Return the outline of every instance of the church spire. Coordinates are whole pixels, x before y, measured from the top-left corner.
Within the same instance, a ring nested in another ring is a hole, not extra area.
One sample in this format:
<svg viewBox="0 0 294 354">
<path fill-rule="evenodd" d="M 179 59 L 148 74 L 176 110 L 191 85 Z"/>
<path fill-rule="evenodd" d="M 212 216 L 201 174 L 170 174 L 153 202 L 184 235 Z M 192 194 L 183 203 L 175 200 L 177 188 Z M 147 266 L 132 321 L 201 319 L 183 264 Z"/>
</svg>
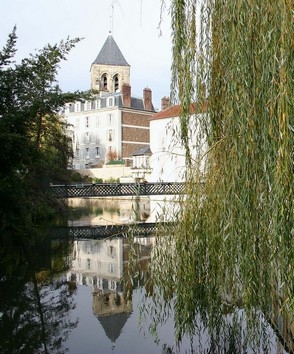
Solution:
<svg viewBox="0 0 294 354">
<path fill-rule="evenodd" d="M 98 55 L 93 63 L 93 64 L 114 65 L 125 66 L 129 66 L 129 65 L 123 55 L 113 37 L 110 31 L 109 30 L 109 34 L 104 44 Z"/>
<path fill-rule="evenodd" d="M 105 91 L 110 93 L 113 92 L 121 91 L 123 84 L 130 85 L 130 66 L 126 60 L 114 39 L 110 31 L 109 34 L 99 53 L 94 61 L 91 66 L 91 89 L 97 91 Z"/>
</svg>

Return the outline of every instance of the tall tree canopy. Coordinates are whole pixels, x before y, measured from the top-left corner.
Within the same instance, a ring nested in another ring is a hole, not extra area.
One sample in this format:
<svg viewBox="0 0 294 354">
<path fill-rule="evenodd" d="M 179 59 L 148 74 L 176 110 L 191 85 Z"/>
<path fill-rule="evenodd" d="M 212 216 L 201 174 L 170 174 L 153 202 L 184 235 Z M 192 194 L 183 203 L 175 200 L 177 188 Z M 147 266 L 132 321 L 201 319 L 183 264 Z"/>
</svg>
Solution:
<svg viewBox="0 0 294 354">
<path fill-rule="evenodd" d="M 43 189 L 44 181 L 65 180 L 68 159 L 71 153 L 69 142 L 65 130 L 65 126 L 59 114 L 60 110 L 67 101 L 72 100 L 81 94 L 77 93 L 62 93 L 56 81 L 56 77 L 60 62 L 65 59 L 70 50 L 78 43 L 80 39 L 68 39 L 55 45 L 48 45 L 33 55 L 22 60 L 20 64 L 13 62 L 16 51 L 16 27 L 9 36 L 6 44 L 0 52 L 0 163 L 1 167 L 0 178 L 0 206 L 1 234 L 13 229 L 33 225 L 42 215 L 48 202 L 44 197 Z"/>
</svg>

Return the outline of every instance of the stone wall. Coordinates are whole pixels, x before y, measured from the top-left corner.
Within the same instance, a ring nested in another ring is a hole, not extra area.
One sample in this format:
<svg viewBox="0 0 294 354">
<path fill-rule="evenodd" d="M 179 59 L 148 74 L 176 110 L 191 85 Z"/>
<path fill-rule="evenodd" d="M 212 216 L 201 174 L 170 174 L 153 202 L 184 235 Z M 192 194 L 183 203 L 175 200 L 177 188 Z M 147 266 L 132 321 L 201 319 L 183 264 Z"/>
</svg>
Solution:
<svg viewBox="0 0 294 354">
<path fill-rule="evenodd" d="M 108 167 L 99 168 L 95 168 L 83 169 L 77 170 L 82 176 L 87 175 L 90 177 L 95 178 L 101 178 L 104 180 L 102 181 L 108 180 L 112 178 L 116 179 L 119 178 L 131 178 L 132 176 L 131 169 L 130 167 L 118 166 L 106 166 Z"/>
</svg>

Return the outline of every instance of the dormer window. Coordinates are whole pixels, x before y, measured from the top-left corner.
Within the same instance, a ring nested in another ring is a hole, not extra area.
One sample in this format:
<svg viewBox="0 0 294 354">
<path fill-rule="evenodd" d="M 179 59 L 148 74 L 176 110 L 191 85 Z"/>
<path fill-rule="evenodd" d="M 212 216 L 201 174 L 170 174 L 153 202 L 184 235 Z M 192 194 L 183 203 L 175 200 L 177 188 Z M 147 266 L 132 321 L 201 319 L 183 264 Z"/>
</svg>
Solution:
<svg viewBox="0 0 294 354">
<path fill-rule="evenodd" d="M 108 106 L 112 107 L 114 105 L 114 101 L 113 97 L 112 97 L 108 99 Z"/>
<path fill-rule="evenodd" d="M 86 101 L 86 110 L 90 110 L 91 108 L 91 103 L 92 105 L 91 101 Z"/>
</svg>

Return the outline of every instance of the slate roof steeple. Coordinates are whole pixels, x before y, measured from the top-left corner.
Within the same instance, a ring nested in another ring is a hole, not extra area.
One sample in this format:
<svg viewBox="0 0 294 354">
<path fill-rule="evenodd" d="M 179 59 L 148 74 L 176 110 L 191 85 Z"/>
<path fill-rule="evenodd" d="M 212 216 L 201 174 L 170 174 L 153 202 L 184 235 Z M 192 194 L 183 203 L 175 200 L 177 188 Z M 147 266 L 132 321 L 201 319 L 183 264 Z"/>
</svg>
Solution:
<svg viewBox="0 0 294 354">
<path fill-rule="evenodd" d="M 105 65 L 128 66 L 130 66 L 129 65 L 120 50 L 111 33 L 112 32 L 110 32 L 103 46 L 98 55 L 93 63 L 93 64 L 104 65 Z"/>
</svg>

